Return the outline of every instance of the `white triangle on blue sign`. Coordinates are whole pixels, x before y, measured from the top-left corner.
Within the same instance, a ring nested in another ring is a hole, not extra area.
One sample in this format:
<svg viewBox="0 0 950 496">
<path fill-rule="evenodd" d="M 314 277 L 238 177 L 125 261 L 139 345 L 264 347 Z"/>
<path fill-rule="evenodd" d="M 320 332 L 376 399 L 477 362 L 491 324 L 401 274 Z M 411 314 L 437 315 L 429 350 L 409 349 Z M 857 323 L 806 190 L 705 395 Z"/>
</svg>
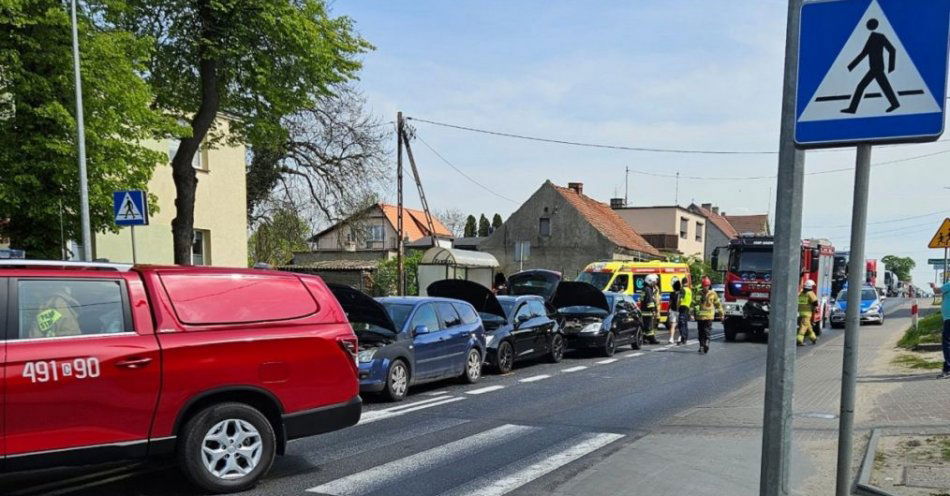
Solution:
<svg viewBox="0 0 950 496">
<path fill-rule="evenodd" d="M 116 221 L 135 221 L 144 220 L 144 216 L 132 198 L 131 194 L 126 193 L 120 205 L 120 207 L 116 215 Z"/>
<path fill-rule="evenodd" d="M 877 0 L 873 0 L 836 58 L 798 120 L 800 122 L 921 114 L 940 113 L 941 109 L 900 40 Z M 894 52 L 894 67 L 890 72 L 890 53 L 888 43 Z M 865 88 L 859 88 L 863 80 Z"/>
</svg>

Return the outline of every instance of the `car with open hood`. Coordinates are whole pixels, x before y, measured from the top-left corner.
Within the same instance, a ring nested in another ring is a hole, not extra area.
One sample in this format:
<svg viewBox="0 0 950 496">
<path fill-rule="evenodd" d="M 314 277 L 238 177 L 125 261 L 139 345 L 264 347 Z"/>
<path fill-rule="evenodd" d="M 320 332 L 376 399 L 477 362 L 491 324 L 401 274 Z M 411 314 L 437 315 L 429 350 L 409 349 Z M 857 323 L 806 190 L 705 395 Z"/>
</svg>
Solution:
<svg viewBox="0 0 950 496">
<path fill-rule="evenodd" d="M 486 353 L 486 362 L 499 373 L 509 373 L 517 361 L 543 357 L 554 363 L 562 360 L 565 342 L 552 310 L 547 306 L 544 297 L 537 295 L 497 296 L 480 284 L 465 280 L 447 279 L 431 283 L 426 290 L 428 295 L 462 300 L 472 305 L 479 314 L 485 327 Z"/>
<path fill-rule="evenodd" d="M 360 293 L 363 299 L 359 312 L 349 312 L 348 317 L 358 338 L 358 352 L 360 391 L 364 393 L 380 393 L 390 401 L 399 401 L 405 398 L 410 386 L 452 378 L 459 378 L 465 382 L 474 383 L 480 379 L 485 352 L 485 333 L 481 318 L 472 306 L 464 301 L 432 297 L 387 297 L 374 299 L 351 288 L 353 299 Z"/>
<path fill-rule="evenodd" d="M 643 336 L 640 312 L 632 296 L 624 293 L 603 292 L 585 282 L 562 281 L 558 287 L 552 302 L 558 313 L 564 335 L 570 348 L 596 351 L 605 356 L 612 356 L 619 346 L 630 345 L 635 349 L 640 349 L 643 343 Z"/>
</svg>

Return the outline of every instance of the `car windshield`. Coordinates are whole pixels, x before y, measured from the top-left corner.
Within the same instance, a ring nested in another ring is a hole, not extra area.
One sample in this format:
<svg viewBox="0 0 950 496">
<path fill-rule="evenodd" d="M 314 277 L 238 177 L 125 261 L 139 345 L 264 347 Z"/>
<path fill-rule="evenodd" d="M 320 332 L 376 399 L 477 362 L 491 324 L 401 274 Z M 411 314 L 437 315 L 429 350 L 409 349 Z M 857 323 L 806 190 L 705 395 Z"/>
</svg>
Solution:
<svg viewBox="0 0 950 496">
<path fill-rule="evenodd" d="M 606 272 L 581 272 L 576 279 L 576 281 L 588 283 L 599 289 L 604 289 L 607 285 L 614 273 Z"/>
<path fill-rule="evenodd" d="M 744 250 L 739 254 L 737 267 L 734 269 L 738 272 L 770 272 L 772 269 L 772 251 Z"/>
<path fill-rule="evenodd" d="M 499 299 L 499 302 L 506 315 L 510 316 L 514 308 L 516 302 L 514 300 L 504 299 Z"/>
<path fill-rule="evenodd" d="M 404 326 L 408 317 L 412 311 L 414 305 L 408 304 L 387 303 L 383 303 L 383 305 L 386 309 L 394 323 L 397 329 L 403 329 Z"/>
<path fill-rule="evenodd" d="M 873 300 L 877 298 L 877 292 L 873 289 L 867 288 L 862 290 L 861 296 L 862 300 Z M 841 290 L 836 300 L 843 302 L 847 301 L 848 290 Z"/>
</svg>

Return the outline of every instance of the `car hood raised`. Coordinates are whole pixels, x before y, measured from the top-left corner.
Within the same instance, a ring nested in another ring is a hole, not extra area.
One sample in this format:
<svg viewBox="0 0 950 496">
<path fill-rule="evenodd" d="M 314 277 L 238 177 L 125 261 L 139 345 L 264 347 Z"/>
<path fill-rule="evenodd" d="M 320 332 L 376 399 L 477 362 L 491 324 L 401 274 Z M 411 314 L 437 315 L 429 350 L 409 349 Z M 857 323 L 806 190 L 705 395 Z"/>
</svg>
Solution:
<svg viewBox="0 0 950 496">
<path fill-rule="evenodd" d="M 476 311 L 497 315 L 504 319 L 508 319 L 503 308 L 492 291 L 480 284 L 471 281 L 458 279 L 445 279 L 431 283 L 426 289 L 427 295 L 448 298 L 464 301 L 472 305 Z"/>
<path fill-rule="evenodd" d="M 603 292 L 589 283 L 576 281 L 561 281 L 558 285 L 551 302 L 552 306 L 557 309 L 574 306 L 585 306 L 600 309 L 609 313 L 610 309 L 608 301 Z"/>
<path fill-rule="evenodd" d="M 507 283 L 509 294 L 514 296 L 529 295 L 535 295 L 542 296 L 547 302 L 552 302 L 559 283 L 562 279 L 562 275 L 558 272 L 539 269 L 518 272 L 509 276 Z"/>
<path fill-rule="evenodd" d="M 346 314 L 348 319 L 352 323 L 362 323 L 374 325 L 397 333 L 396 326 L 384 306 L 374 299 L 361 291 L 345 285 L 329 283 L 327 285 L 338 301 Z"/>
</svg>

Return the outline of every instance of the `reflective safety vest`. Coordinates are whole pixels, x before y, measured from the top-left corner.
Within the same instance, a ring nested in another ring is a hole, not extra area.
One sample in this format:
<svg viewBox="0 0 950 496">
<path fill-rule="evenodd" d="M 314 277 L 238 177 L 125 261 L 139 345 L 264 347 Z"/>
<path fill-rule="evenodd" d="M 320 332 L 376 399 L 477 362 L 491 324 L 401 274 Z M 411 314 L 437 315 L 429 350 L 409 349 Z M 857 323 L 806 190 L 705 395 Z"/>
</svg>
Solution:
<svg viewBox="0 0 950 496">
<path fill-rule="evenodd" d="M 641 305 L 641 310 L 646 311 L 655 311 L 657 306 L 657 299 L 656 297 L 657 291 L 655 287 L 647 285 L 648 286 L 644 286 L 643 292 L 640 299 Z"/>
<path fill-rule="evenodd" d="M 798 312 L 800 317 L 812 317 L 814 306 L 818 301 L 817 297 L 813 291 L 802 291 L 798 297 Z"/>
<path fill-rule="evenodd" d="M 701 290 L 699 305 L 697 313 L 697 320 L 713 320 L 715 317 L 715 311 L 717 307 L 722 308 L 722 305 L 716 292 L 711 290 Z"/>
<path fill-rule="evenodd" d="M 680 307 L 686 307 L 688 310 L 692 305 L 692 291 L 690 287 L 684 286 L 682 295 L 680 301 Z"/>
</svg>

